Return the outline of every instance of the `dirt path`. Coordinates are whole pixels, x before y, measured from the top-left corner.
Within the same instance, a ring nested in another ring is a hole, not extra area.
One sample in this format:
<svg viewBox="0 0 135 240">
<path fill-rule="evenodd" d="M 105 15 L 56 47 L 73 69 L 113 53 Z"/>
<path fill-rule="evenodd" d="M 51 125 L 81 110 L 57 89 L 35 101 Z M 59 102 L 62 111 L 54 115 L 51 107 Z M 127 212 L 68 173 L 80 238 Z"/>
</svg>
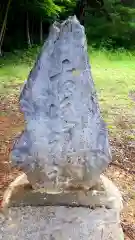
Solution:
<svg viewBox="0 0 135 240">
<path fill-rule="evenodd" d="M 106 172 L 107 176 L 114 181 L 121 191 L 123 196 L 124 202 L 124 210 L 122 214 L 122 224 L 123 228 L 126 232 L 127 237 L 124 239 L 131 240 L 135 239 L 135 182 L 135 148 L 127 145 L 127 143 L 119 143 L 116 139 L 112 139 L 111 143 L 113 151 L 113 164 L 110 165 Z M 22 131 L 24 124 L 22 115 L 19 112 L 16 97 L 12 96 L 8 103 L 5 99 L 1 102 L 0 109 L 0 113 L 3 113 L 0 116 L 0 198 L 1 200 L 4 191 L 8 185 L 16 176 L 20 174 L 16 169 L 11 169 L 9 162 L 9 153 L 10 153 L 14 138 Z"/>
<path fill-rule="evenodd" d="M 22 131 L 24 125 L 22 116 L 19 112 L 18 106 L 17 103 L 16 98 L 11 98 L 10 101 L 2 101 L 0 107 L 0 114 L 1 112 L 0 119 L 0 200 L 2 197 L 3 192 L 7 186 L 19 173 L 16 169 L 12 169 L 10 164 L 9 163 L 9 156 L 12 146 L 14 139 L 18 134 L 18 133 Z"/>
</svg>

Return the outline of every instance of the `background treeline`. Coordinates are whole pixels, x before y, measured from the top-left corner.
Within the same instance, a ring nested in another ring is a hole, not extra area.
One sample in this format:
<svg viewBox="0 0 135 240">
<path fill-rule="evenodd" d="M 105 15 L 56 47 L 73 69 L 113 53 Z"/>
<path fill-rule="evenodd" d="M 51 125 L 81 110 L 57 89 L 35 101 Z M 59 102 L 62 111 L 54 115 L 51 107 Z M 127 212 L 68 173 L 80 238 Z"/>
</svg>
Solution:
<svg viewBox="0 0 135 240">
<path fill-rule="evenodd" d="M 11 51 L 18 48 L 30 47 L 34 44 L 39 44 L 43 42 L 46 37 L 48 33 L 49 27 L 52 22 L 56 20 L 62 20 L 71 15 L 76 14 L 82 23 L 85 23 L 87 38 L 90 44 L 96 47 L 119 48 L 117 47 L 132 48 L 132 50 L 135 46 L 135 0 L 67 0 L 0 0 L 0 54 L 5 51 Z"/>
</svg>

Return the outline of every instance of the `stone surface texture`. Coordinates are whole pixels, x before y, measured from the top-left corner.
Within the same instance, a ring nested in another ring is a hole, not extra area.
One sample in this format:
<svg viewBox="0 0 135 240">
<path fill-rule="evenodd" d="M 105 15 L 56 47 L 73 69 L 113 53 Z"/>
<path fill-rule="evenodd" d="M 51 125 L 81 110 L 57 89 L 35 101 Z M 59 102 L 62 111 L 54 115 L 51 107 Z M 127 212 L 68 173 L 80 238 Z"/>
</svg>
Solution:
<svg viewBox="0 0 135 240">
<path fill-rule="evenodd" d="M 22 169 L 25 172 L 9 185 L 3 197 L 0 219 L 0 239 L 7 240 L 22 240 L 26 239 L 31 240 L 35 239 L 42 240 L 124 240 L 123 234 L 120 224 L 120 212 L 122 208 L 122 197 L 116 186 L 107 178 L 101 174 L 105 169 L 111 160 L 107 131 L 105 124 L 101 116 L 94 84 L 92 79 L 90 66 L 88 60 L 86 39 L 84 29 L 75 17 L 69 17 L 65 22 L 53 24 L 48 38 L 44 45 L 38 58 L 27 80 L 24 85 L 20 95 L 20 106 L 25 118 L 26 124 L 24 131 L 18 138 L 13 147 L 11 155 L 12 163 Z"/>
<path fill-rule="evenodd" d="M 11 208 L 10 218 L 3 222 L 3 218 L 0 218 L 0 226 L 1 224 L 0 233 L 0 239 L 7 240 L 25 240 L 23 239 L 31 240 L 35 239 L 36 240 L 94 240 L 124 240 L 123 233 L 121 229 L 120 224 L 119 215 L 117 211 L 113 209 L 97 208 L 94 210 L 92 210 L 80 207 L 76 208 L 60 207 L 30 207 L 28 206 L 23 208 Z"/>
<path fill-rule="evenodd" d="M 11 155 L 12 163 L 22 169 L 27 175 L 29 180 L 36 189 L 43 187 L 52 189 L 52 193 L 57 187 L 57 189 L 72 185 L 76 187 L 80 185 L 87 189 L 94 185 L 103 171 L 108 165 L 111 160 L 107 130 L 104 122 L 101 116 L 97 99 L 94 83 L 91 75 L 91 71 L 88 59 L 86 39 L 84 29 L 75 17 L 70 17 L 62 23 L 54 23 L 50 31 L 49 37 L 45 43 L 29 76 L 25 83 L 20 95 L 20 104 L 21 110 L 24 114 L 26 125 L 24 132 L 19 136 L 14 145 Z"/>
<path fill-rule="evenodd" d="M 41 192 L 37 190 L 35 191 L 29 188 L 30 185 L 26 174 L 22 174 L 13 181 L 9 186 L 5 192 L 3 199 L 3 209 L 6 209 L 7 207 L 18 206 L 44 206 L 48 205 L 53 206 L 80 206 L 92 208 L 100 207 L 104 207 L 110 209 L 117 209 L 119 213 L 122 210 L 123 206 L 122 201 L 122 197 L 119 191 L 115 185 L 106 177 L 102 175 L 100 177 L 100 181 L 90 190 L 86 192 L 78 190 L 74 191 L 70 191 L 52 194 L 47 193 L 47 191 Z"/>
</svg>

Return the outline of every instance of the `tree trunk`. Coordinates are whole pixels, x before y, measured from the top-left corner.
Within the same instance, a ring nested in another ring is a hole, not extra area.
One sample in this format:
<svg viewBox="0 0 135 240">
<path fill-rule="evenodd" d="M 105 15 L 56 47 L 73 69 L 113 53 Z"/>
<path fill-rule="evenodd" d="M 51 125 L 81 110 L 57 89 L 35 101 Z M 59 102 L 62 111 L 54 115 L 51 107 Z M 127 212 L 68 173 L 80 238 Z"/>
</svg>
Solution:
<svg viewBox="0 0 135 240">
<path fill-rule="evenodd" d="M 11 0 L 8 0 L 7 6 L 6 10 L 5 15 L 2 26 L 0 33 L 0 57 L 2 54 L 2 45 L 4 40 L 5 32 L 6 32 L 7 18 L 8 14 L 10 5 L 11 4 Z"/>
<path fill-rule="evenodd" d="M 0 56 L 2 56 L 2 45 L 4 41 L 4 38 L 6 30 L 6 26 L 5 25 L 3 32 L 0 43 Z"/>
<path fill-rule="evenodd" d="M 43 41 L 43 26 L 42 17 L 40 20 L 40 42 L 42 45 Z"/>
<path fill-rule="evenodd" d="M 82 25 L 84 25 L 84 18 L 85 12 L 85 8 L 87 5 L 87 0 L 78 0 L 77 3 L 75 11 L 75 14 Z"/>
<path fill-rule="evenodd" d="M 28 47 L 31 47 L 31 41 L 29 27 L 29 16 L 27 11 L 26 25 L 27 37 L 27 41 Z"/>
<path fill-rule="evenodd" d="M 33 36 L 34 34 L 33 35 L 34 29 L 34 19 L 32 17 L 31 22 L 31 44 L 33 45 L 34 44 L 34 40 Z"/>
</svg>

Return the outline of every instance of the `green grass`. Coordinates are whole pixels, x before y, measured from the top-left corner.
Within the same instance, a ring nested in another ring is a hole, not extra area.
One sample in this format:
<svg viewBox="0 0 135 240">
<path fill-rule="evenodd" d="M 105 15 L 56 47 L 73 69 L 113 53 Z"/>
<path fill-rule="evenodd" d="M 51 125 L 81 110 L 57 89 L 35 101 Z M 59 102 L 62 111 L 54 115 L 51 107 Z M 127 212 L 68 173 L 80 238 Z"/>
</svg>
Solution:
<svg viewBox="0 0 135 240">
<path fill-rule="evenodd" d="M 117 130 L 121 130 L 127 132 L 128 128 L 128 136 L 133 137 L 130 130 L 134 127 L 133 114 L 135 110 L 135 104 L 133 100 L 129 97 L 129 93 L 135 91 L 135 54 L 124 50 L 115 52 L 108 52 L 104 50 L 100 51 L 89 51 L 89 55 L 91 55 L 92 74 L 95 81 L 101 108 L 104 118 L 108 124 L 110 131 L 116 132 Z"/>
<path fill-rule="evenodd" d="M 129 92 L 135 90 L 135 54 L 122 49 L 114 52 L 109 52 L 103 49 L 101 50 L 97 50 L 89 49 L 89 53 L 91 66 L 92 70 L 92 74 L 95 82 L 102 113 L 104 118 L 108 124 L 110 131 L 116 132 L 117 128 L 126 130 L 126 126 L 122 127 L 123 124 L 119 122 L 126 122 L 128 118 L 129 128 L 133 128 L 133 113 L 135 106 L 133 101 L 129 97 Z M 1 95 L 5 96 L 10 93 L 16 93 L 18 85 L 20 86 L 24 81 L 27 77 L 36 57 L 39 47 L 37 47 L 32 49 L 24 51 L 17 51 L 11 54 L 6 54 L 5 57 L 0 59 L 0 91 Z M 127 134 L 132 138 L 132 133 Z"/>
<path fill-rule="evenodd" d="M 24 80 L 26 79 L 33 64 L 36 58 L 36 56 L 39 50 L 39 47 L 35 47 L 35 48 L 29 50 L 23 51 L 15 51 L 14 53 L 10 54 L 6 53 L 4 57 L 0 58 L 0 95 L 6 95 L 7 93 L 11 93 L 15 91 L 17 86 L 23 84 Z"/>
</svg>

